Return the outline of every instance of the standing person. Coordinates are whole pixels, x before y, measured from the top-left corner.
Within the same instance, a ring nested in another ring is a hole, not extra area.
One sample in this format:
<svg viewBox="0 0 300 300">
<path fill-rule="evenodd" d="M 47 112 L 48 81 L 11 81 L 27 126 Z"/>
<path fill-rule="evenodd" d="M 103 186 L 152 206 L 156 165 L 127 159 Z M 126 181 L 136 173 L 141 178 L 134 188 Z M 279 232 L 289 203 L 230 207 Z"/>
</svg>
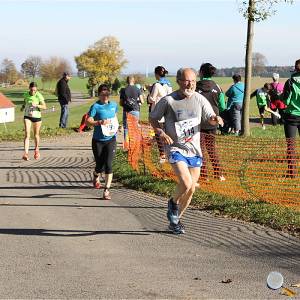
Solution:
<svg viewBox="0 0 300 300">
<path fill-rule="evenodd" d="M 128 84 L 126 88 L 121 89 L 120 94 L 120 104 L 123 108 L 123 119 L 124 141 L 123 146 L 126 150 L 128 147 L 129 139 L 128 134 L 127 113 L 132 114 L 130 115 L 136 116 L 135 117 L 137 121 L 139 120 L 140 112 L 140 107 L 144 102 L 143 97 L 141 92 L 135 85 L 135 80 L 134 76 L 128 76 L 127 79 L 127 84 Z"/>
<path fill-rule="evenodd" d="M 244 92 L 245 87 L 243 82 L 241 82 L 241 76 L 238 74 L 234 74 L 232 77 L 234 84 L 229 88 L 225 94 L 228 98 L 227 104 L 227 108 L 229 115 L 231 126 L 232 128 L 231 133 L 236 134 L 234 135 L 239 135 L 241 130 L 241 117 L 243 104 Z"/>
<path fill-rule="evenodd" d="M 208 63 L 205 63 L 201 65 L 199 72 L 200 81 L 198 81 L 196 87 L 196 91 L 202 95 L 208 100 L 212 107 L 216 115 L 220 115 L 225 109 L 225 103 L 224 94 L 222 90 L 212 79 L 216 72 L 216 68 L 212 64 Z M 215 136 L 217 132 L 217 125 L 212 125 L 208 122 L 203 122 L 201 125 L 201 150 L 206 149 L 214 170 L 214 176 L 221 181 L 225 181 L 225 177 L 222 173 L 218 155 L 215 144 Z M 201 177 L 206 179 L 208 175 L 207 172 L 207 164 L 204 159 L 201 169 Z"/>
<path fill-rule="evenodd" d="M 37 91 L 37 86 L 35 82 L 31 82 L 29 86 L 29 91 L 25 92 L 23 96 L 24 98 L 24 103 L 21 108 L 21 110 L 24 110 L 24 125 L 25 129 L 24 148 L 24 154 L 22 158 L 26 161 L 30 160 L 29 159 L 29 145 L 30 139 L 31 123 L 33 128 L 35 145 L 34 155 L 34 159 L 39 159 L 40 157 L 39 147 L 40 141 L 40 130 L 42 122 L 41 115 L 41 109 L 46 109 L 46 106 L 44 98 L 41 93 Z"/>
<path fill-rule="evenodd" d="M 161 98 L 171 93 L 172 93 L 172 87 L 170 81 L 166 78 L 165 77 L 168 72 L 163 66 L 157 66 L 154 70 L 155 77 L 157 81 L 152 86 L 150 90 L 149 94 L 147 98 L 147 102 L 149 105 L 149 113 L 152 111 Z M 155 133 L 155 136 L 158 146 L 160 158 L 160 163 L 164 163 L 166 159 L 164 151 L 164 146 L 157 133 Z M 164 126 L 164 119 L 163 117 L 160 121 L 159 119 L 160 127 L 163 128 Z"/>
<path fill-rule="evenodd" d="M 295 63 L 295 69 L 290 79 L 285 82 L 282 98 L 287 107 L 284 113 L 284 127 L 285 135 L 287 143 L 287 148 L 288 170 L 287 177 L 294 178 L 297 176 L 297 167 L 296 144 L 296 139 L 297 129 L 300 136 L 300 58 Z"/>
<path fill-rule="evenodd" d="M 88 113 L 87 124 L 90 126 L 94 126 L 94 131 L 92 141 L 92 148 L 96 164 L 93 176 L 93 184 L 95 188 L 100 189 L 100 174 L 105 171 L 105 184 L 103 194 L 103 199 L 107 200 L 111 200 L 110 189 L 113 176 L 112 167 L 112 162 L 115 155 L 116 147 L 116 137 L 118 129 L 118 121 L 117 116 L 118 106 L 116 102 L 109 100 L 110 92 L 109 87 L 103 83 L 98 89 L 98 94 L 99 100 L 92 105 Z"/>
<path fill-rule="evenodd" d="M 282 118 L 284 110 L 287 107 L 281 99 L 281 96 L 283 92 L 284 84 L 280 83 L 279 80 L 279 74 L 277 73 L 273 73 L 272 80 L 274 81 L 270 84 L 271 88 L 269 91 L 270 101 L 270 109 L 276 113 L 277 109 L 281 117 L 279 120 L 280 124 L 282 124 Z M 277 125 L 278 121 L 278 118 L 273 114 L 271 115 L 272 123 L 273 125 Z"/>
<path fill-rule="evenodd" d="M 61 128 L 66 128 L 67 126 L 69 110 L 68 107 L 69 102 L 71 102 L 71 94 L 70 89 L 68 85 L 68 81 L 71 79 L 71 75 L 67 72 L 64 72 L 62 78 L 57 82 L 56 91 L 61 108 L 61 113 L 60 117 L 59 126 Z"/>
<path fill-rule="evenodd" d="M 150 123 L 166 145 L 166 151 L 173 170 L 178 179 L 177 187 L 173 196 L 168 202 L 168 206 L 167 217 L 170 223 L 168 228 L 175 234 L 180 234 L 185 232 L 184 227 L 180 220 L 190 203 L 195 190 L 195 186 L 199 179 L 202 160 L 202 154 L 200 144 L 200 128 L 201 120 L 209 121 L 211 125 L 223 124 L 222 119 L 215 114 L 211 106 L 205 97 L 195 92 L 196 86 L 196 72 L 190 68 L 180 68 L 177 73 L 176 79 L 179 86 L 178 90 L 162 98 L 156 105 L 154 109 L 150 114 Z M 165 119 L 165 129 L 161 128 L 159 122 L 163 116 Z"/>
</svg>

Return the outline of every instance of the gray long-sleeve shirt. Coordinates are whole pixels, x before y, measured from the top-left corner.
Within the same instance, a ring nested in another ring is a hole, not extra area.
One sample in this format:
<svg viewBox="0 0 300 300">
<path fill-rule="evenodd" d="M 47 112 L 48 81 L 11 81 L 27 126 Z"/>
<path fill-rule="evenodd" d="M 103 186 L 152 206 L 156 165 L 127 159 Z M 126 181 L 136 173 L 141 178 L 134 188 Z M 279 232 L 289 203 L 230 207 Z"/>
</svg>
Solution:
<svg viewBox="0 0 300 300">
<path fill-rule="evenodd" d="M 150 118 L 159 121 L 163 116 L 165 119 L 165 133 L 170 136 L 174 142 L 172 145 L 167 145 L 166 150 L 167 154 L 177 151 L 187 157 L 192 157 L 196 155 L 202 156 L 200 145 L 200 127 L 201 121 L 208 121 L 210 117 L 215 116 L 215 114 L 210 104 L 207 99 L 198 93 L 195 92 L 190 98 L 185 98 L 181 99 L 177 91 L 176 91 L 162 98 L 157 104 L 154 109 L 150 114 Z"/>
</svg>

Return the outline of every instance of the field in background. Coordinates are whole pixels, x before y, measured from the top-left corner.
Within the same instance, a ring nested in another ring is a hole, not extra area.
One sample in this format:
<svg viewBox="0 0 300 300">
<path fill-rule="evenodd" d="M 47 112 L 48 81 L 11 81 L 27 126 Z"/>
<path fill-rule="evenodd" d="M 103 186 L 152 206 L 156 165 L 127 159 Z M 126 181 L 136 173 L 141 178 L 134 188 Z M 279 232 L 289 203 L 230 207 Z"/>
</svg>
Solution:
<svg viewBox="0 0 300 300">
<path fill-rule="evenodd" d="M 56 82 L 51 82 L 43 83 L 38 79 L 37 81 L 39 89 L 42 89 L 42 93 L 46 99 L 47 109 L 43 114 L 43 130 L 45 135 L 53 135 L 61 133 L 58 128 L 58 123 L 60 111 L 60 106 L 53 92 L 54 91 Z M 11 123 L 7 123 L 6 127 L 2 124 L 0 124 L 0 139 L 20 139 L 23 134 L 23 114 L 20 110 L 23 100 L 22 95 L 28 88 L 0 88 L 0 92 L 4 93 L 7 97 L 11 99 L 17 107 L 15 111 L 16 115 L 16 121 Z M 96 99 L 92 99 L 88 96 L 86 87 L 87 79 L 82 79 L 74 76 L 69 83 L 72 92 L 78 92 L 82 94 L 84 99 L 86 99 L 86 103 L 75 107 L 76 106 L 70 108 L 69 127 L 74 128 L 78 127 L 80 123 L 82 115 L 87 112 L 87 111 L 90 106 Z M 282 125 L 274 127 L 270 126 L 264 131 L 259 127 L 258 112 L 256 105 L 256 100 L 253 98 L 250 103 L 250 117 L 256 117 L 252 126 L 251 134 L 254 136 L 265 137 L 284 137 Z M 232 83 L 232 79 L 228 77 L 216 77 L 215 80 L 221 87 L 225 91 L 229 88 Z M 267 78 L 253 78 L 252 85 L 252 90 L 262 86 L 267 81 Z M 146 121 L 148 120 L 148 107 L 145 102 L 141 108 L 141 120 Z M 177 88 L 175 77 L 169 77 L 174 90 Z M 147 83 L 150 84 L 156 82 L 154 77 L 147 77 Z M 120 106 L 118 116 L 121 123 L 122 118 L 122 109 Z M 112 96 L 112 99 L 119 103 L 119 96 Z M 281 82 L 285 82 L 283 78 Z"/>
</svg>

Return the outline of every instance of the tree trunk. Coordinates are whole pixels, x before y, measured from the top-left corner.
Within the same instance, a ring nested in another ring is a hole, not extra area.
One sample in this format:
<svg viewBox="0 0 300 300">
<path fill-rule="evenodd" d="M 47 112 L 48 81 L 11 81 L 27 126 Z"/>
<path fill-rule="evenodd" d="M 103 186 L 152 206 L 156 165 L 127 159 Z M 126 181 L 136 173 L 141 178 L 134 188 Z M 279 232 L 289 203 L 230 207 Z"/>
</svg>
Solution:
<svg viewBox="0 0 300 300">
<path fill-rule="evenodd" d="M 248 12 L 249 12 L 248 18 L 247 31 L 247 42 L 246 46 L 245 67 L 245 89 L 243 103 L 242 126 L 242 135 L 245 136 L 250 136 L 249 112 L 250 100 L 251 88 L 252 66 L 252 48 L 254 31 L 253 26 L 254 28 L 254 23 L 251 12 L 254 10 L 255 0 L 249 0 Z"/>
<path fill-rule="evenodd" d="M 94 98 L 95 96 L 95 94 L 96 86 L 92 86 L 91 93 L 91 97 Z"/>
</svg>

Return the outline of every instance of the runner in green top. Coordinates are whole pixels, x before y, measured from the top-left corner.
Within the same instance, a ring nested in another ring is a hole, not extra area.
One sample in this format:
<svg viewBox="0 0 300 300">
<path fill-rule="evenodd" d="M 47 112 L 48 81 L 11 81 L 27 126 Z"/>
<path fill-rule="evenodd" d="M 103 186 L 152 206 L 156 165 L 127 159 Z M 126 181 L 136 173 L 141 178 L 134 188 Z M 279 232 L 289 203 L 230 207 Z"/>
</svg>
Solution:
<svg viewBox="0 0 300 300">
<path fill-rule="evenodd" d="M 261 124 L 263 130 L 267 129 L 266 128 L 264 124 L 264 115 L 265 111 L 269 112 L 269 113 L 273 114 L 278 118 L 282 117 L 279 114 L 279 113 L 272 111 L 269 107 L 270 103 L 269 92 L 272 88 L 270 83 L 265 83 L 263 87 L 256 90 L 250 95 L 250 98 L 256 97 L 257 106 L 259 111 Z"/>
<path fill-rule="evenodd" d="M 25 129 L 24 146 L 24 154 L 22 158 L 27 161 L 29 158 L 29 146 L 31 125 L 32 123 L 34 134 L 35 145 L 34 158 L 36 159 L 40 159 L 39 146 L 40 139 L 39 134 L 40 130 L 42 121 L 41 120 L 41 109 L 46 109 L 46 105 L 43 97 L 41 93 L 37 91 L 37 86 L 35 82 L 31 82 L 29 86 L 29 91 L 24 93 L 23 98 L 24 96 L 24 103 L 22 106 L 21 110 L 24 110 L 24 125 Z"/>
</svg>

